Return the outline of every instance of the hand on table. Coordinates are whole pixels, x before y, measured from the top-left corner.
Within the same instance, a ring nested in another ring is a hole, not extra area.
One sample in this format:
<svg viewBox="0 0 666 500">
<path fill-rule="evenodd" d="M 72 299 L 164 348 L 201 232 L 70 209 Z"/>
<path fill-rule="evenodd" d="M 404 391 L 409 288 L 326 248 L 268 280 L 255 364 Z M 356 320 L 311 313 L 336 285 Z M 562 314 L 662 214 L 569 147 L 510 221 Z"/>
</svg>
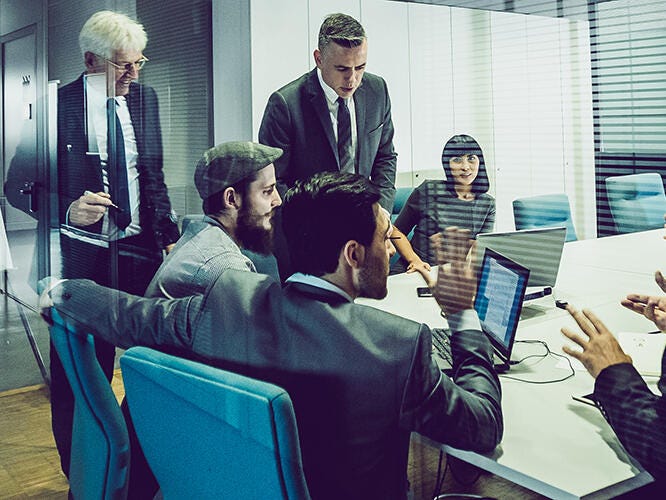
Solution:
<svg viewBox="0 0 666 500">
<path fill-rule="evenodd" d="M 581 362 L 591 375 L 596 378 L 602 370 L 614 364 L 627 363 L 632 363 L 632 359 L 624 352 L 616 339 L 597 316 L 589 310 L 578 311 L 570 303 L 566 309 L 576 321 L 584 335 L 565 326 L 560 330 L 565 336 L 582 348 L 582 351 L 566 346 L 562 348 L 565 353 Z"/>
<path fill-rule="evenodd" d="M 431 278 L 430 275 L 431 266 L 429 264 L 422 261 L 419 259 L 409 262 L 406 269 L 406 273 L 410 273 L 417 272 L 421 274 L 424 280 L 429 287 L 435 286 L 436 281 Z"/>
</svg>

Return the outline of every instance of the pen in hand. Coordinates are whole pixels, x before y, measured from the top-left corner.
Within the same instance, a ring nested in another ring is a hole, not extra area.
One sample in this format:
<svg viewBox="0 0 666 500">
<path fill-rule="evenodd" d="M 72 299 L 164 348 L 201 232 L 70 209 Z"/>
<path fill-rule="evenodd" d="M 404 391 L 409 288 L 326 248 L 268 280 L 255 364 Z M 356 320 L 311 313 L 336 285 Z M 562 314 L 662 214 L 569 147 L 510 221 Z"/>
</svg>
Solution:
<svg viewBox="0 0 666 500">
<path fill-rule="evenodd" d="M 120 211 L 122 209 L 115 204 L 111 202 L 108 206 L 112 207 Z M 89 190 L 84 191 L 84 193 L 85 196 L 91 195 L 95 195 L 96 194 Z"/>
</svg>

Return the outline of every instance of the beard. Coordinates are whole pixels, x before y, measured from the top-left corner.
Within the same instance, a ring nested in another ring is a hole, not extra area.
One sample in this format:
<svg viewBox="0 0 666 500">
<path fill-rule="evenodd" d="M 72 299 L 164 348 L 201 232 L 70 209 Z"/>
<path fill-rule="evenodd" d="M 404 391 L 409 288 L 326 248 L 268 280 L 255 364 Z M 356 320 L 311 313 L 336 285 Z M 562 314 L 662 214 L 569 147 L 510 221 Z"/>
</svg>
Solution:
<svg viewBox="0 0 666 500">
<path fill-rule="evenodd" d="M 388 261 L 377 256 L 369 255 L 364 266 L 360 269 L 359 276 L 359 296 L 362 297 L 381 300 L 386 297 L 387 291 Z"/>
<path fill-rule="evenodd" d="M 242 248 L 264 255 L 268 255 L 272 253 L 273 249 L 273 229 L 274 211 L 271 215 L 271 226 L 269 230 L 262 226 L 266 216 L 256 214 L 244 205 L 239 209 L 237 222 L 236 235 Z"/>
</svg>

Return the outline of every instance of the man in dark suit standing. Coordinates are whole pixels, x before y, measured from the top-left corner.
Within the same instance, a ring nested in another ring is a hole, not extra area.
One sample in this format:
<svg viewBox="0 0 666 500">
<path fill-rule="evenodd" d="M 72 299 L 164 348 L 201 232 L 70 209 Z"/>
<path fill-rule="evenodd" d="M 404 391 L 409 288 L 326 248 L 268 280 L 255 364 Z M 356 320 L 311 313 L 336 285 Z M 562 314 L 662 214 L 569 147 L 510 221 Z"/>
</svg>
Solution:
<svg viewBox="0 0 666 500">
<path fill-rule="evenodd" d="M 162 142 L 156 92 L 151 88 L 134 83 L 147 59 L 142 53 L 148 40 L 143 26 L 124 15 L 109 11 L 101 11 L 90 17 L 81 30 L 79 40 L 86 70 L 78 79 L 60 89 L 58 96 L 58 186 L 62 272 L 63 278 L 88 278 L 105 285 L 136 294 L 142 294 L 162 261 L 162 252 L 173 246 L 179 235 L 172 213 L 162 168 Z M 74 398 L 55 349 L 51 345 L 51 381 L 52 426 L 64 473 L 68 475 Z M 110 381 L 113 374 L 115 347 L 101 340 L 95 344 L 99 361 Z"/>
<path fill-rule="evenodd" d="M 444 256 L 452 266 L 440 266 L 436 295 L 452 328 L 453 378 L 443 375 L 432 357 L 431 331 L 427 326 L 353 301 L 358 297 L 381 299 L 386 296 L 389 259 L 393 255 L 391 218 L 379 207 L 379 193 L 366 179 L 357 175 L 323 172 L 306 181 L 298 181 L 284 200 L 284 226 L 297 269 L 284 288 L 267 276 L 233 270 L 224 271 L 202 295 L 169 300 L 141 298 L 106 288 L 84 280 L 71 280 L 51 286 L 51 300 L 62 317 L 119 346 L 145 345 L 161 349 L 177 349 L 183 355 L 280 385 L 289 392 L 294 405 L 306 479 L 313 499 L 407 499 L 407 461 L 411 430 L 452 446 L 482 452 L 492 451 L 501 439 L 503 430 L 500 383 L 493 367 L 492 349 L 472 305 L 476 281 L 465 259 L 470 246 L 469 233 L 447 230 L 446 242 L 451 246 Z"/>
<path fill-rule="evenodd" d="M 391 116 L 391 106 L 386 83 L 381 77 L 365 72 L 368 46 L 365 32 L 361 24 L 350 16 L 338 13 L 327 16 L 320 27 L 317 49 L 313 53 L 316 68 L 271 94 L 267 104 L 259 131 L 259 143 L 282 148 L 284 154 L 275 164 L 281 194 L 297 180 L 309 178 L 314 173 L 324 171 L 355 172 L 369 179 L 380 190 L 380 205 L 390 213 L 395 196 L 396 154 L 393 147 L 394 131 Z M 282 268 L 289 263 L 279 231 L 276 235 L 276 253 L 282 277 L 291 273 Z"/>
</svg>

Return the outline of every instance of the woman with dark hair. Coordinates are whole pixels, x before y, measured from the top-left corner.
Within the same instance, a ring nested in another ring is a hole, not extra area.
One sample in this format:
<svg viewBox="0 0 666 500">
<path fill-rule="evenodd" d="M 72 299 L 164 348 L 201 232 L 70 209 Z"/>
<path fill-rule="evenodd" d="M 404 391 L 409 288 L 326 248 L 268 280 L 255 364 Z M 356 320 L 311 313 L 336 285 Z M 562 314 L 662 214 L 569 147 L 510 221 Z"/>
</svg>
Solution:
<svg viewBox="0 0 666 500">
<path fill-rule="evenodd" d="M 450 226 L 469 229 L 473 238 L 479 233 L 493 231 L 495 219 L 495 199 L 488 193 L 489 182 L 482 150 L 475 139 L 467 135 L 455 135 L 445 144 L 442 155 L 442 164 L 447 180 L 426 180 L 412 192 L 394 223 L 394 236 L 401 237 L 393 242 L 402 258 L 394 267 L 392 271 L 420 272 L 428 280 L 429 263 L 436 262 L 436 256 L 430 244 L 430 237 Z M 414 228 L 414 233 L 411 242 L 405 236 Z"/>
</svg>

